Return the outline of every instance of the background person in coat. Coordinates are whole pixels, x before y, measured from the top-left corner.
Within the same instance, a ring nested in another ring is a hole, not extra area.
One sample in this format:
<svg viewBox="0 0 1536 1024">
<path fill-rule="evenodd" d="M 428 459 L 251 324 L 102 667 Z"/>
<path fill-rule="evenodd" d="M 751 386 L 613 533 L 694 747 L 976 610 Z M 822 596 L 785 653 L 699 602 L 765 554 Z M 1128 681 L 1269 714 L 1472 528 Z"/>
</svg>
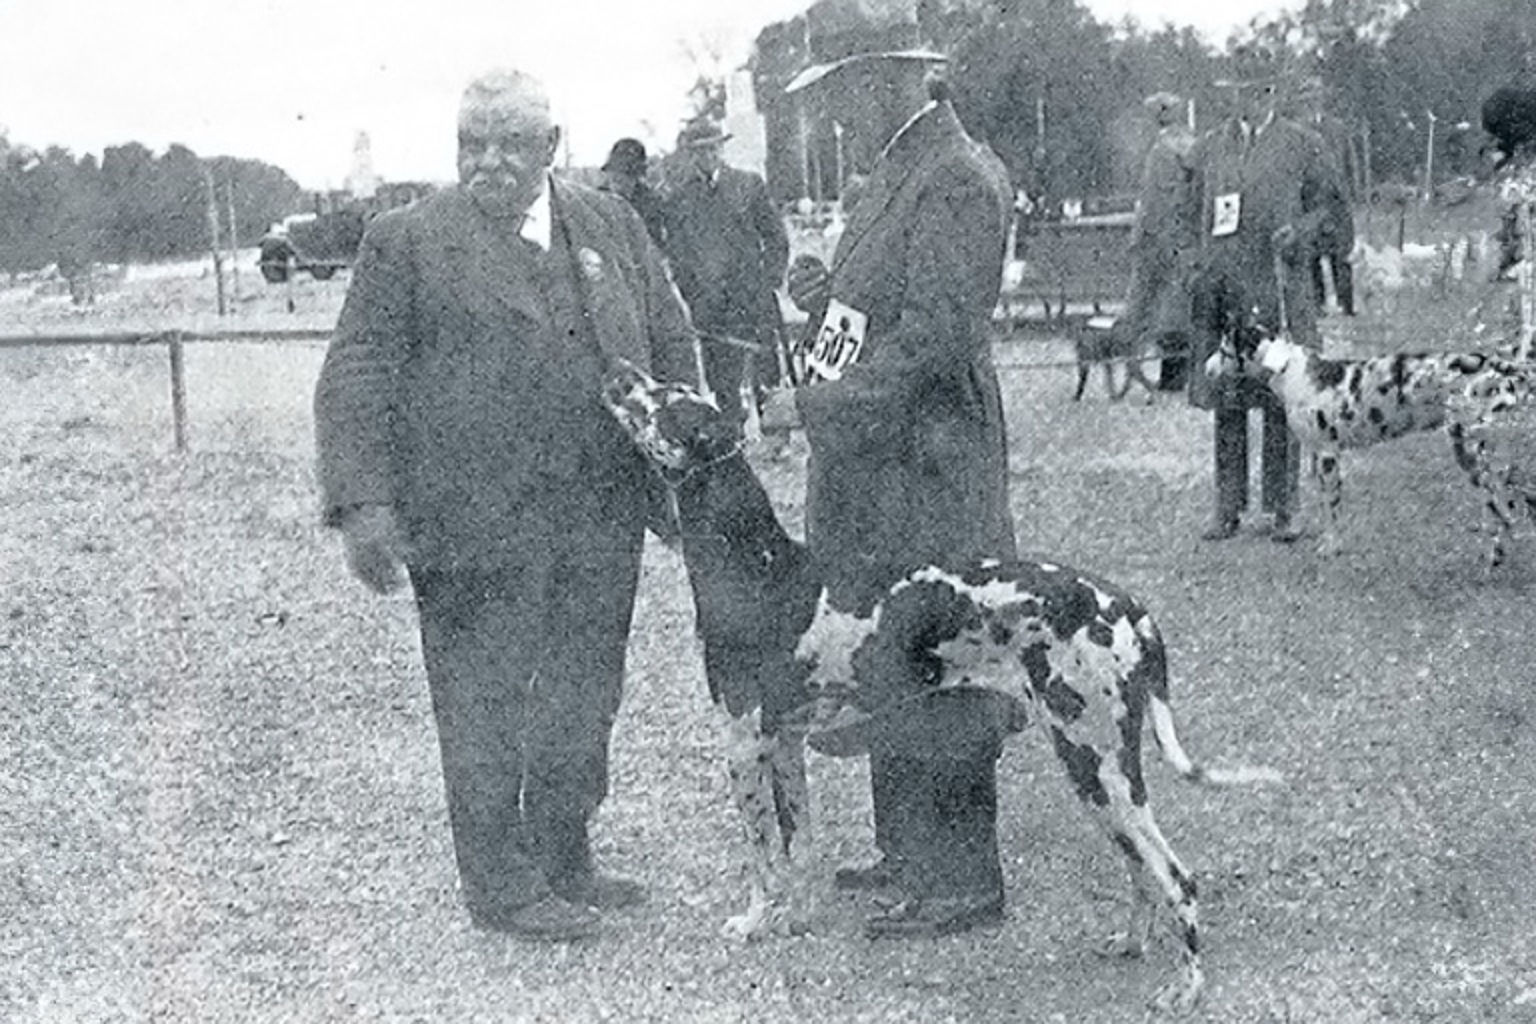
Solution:
<svg viewBox="0 0 1536 1024">
<path fill-rule="evenodd" d="M 598 922 L 593 907 L 620 906 L 644 895 L 636 884 L 597 873 L 588 846 L 588 820 L 607 791 L 607 739 L 616 712 L 652 475 L 598 401 L 604 360 L 620 357 L 676 377 L 690 366 L 691 330 L 639 219 L 620 199 L 548 177 L 558 138 L 542 85 L 525 74 L 508 70 L 477 77 L 464 93 L 458 124 L 460 185 L 371 221 L 315 392 L 318 468 L 325 522 L 342 530 L 350 570 L 374 591 L 392 590 L 407 566 L 416 601 L 463 899 L 476 925 L 534 939 L 571 939 L 592 933 Z"/>
<path fill-rule="evenodd" d="M 939 82 L 928 95 L 923 77 L 938 55 L 908 51 L 858 54 L 804 71 L 787 88 L 825 103 L 836 119 L 886 143 L 869 171 L 828 270 L 812 257 L 800 257 L 791 272 L 791 296 L 809 315 L 813 335 L 835 303 L 868 317 L 862 349 L 837 377 L 799 387 L 795 400 L 809 440 L 807 539 L 816 558 L 829 570 L 831 599 L 838 609 L 867 615 L 874 598 L 906 570 L 921 564 L 1016 554 L 1007 493 L 1006 442 L 999 387 L 990 352 L 990 316 L 999 295 L 1011 191 L 1005 169 L 993 153 L 966 135 Z M 931 699 L 868 732 L 876 845 L 883 856 L 873 867 L 838 871 L 841 889 L 900 885 L 908 899 L 866 925 L 871 935 L 928 935 L 956 931 L 1002 918 L 1003 888 L 997 850 L 995 762 L 1010 724 L 991 701 L 953 693 Z M 866 695 L 870 711 L 922 689 L 921 678 L 889 678 L 886 693 Z"/>
<path fill-rule="evenodd" d="M 1284 328 L 1297 343 L 1318 347 L 1317 302 L 1310 273 L 1325 222 L 1336 205 L 1341 184 L 1316 134 L 1275 113 L 1272 86 L 1250 88 L 1250 115 L 1231 118 L 1203 137 L 1197 150 L 1199 217 L 1202 251 L 1192 287 L 1196 342 L 1189 394 L 1192 405 L 1214 410 L 1215 507 L 1204 538 L 1217 541 L 1235 535 L 1248 497 L 1248 410 L 1256 406 L 1263 411 L 1262 508 L 1274 516 L 1272 538 L 1285 543 L 1296 538 L 1292 520 L 1297 498 L 1299 448 L 1285 421 L 1284 408 L 1268 387 L 1251 378 L 1235 374 L 1211 380 L 1202 367 L 1225 333 L 1259 324 L 1272 331 Z"/>
<path fill-rule="evenodd" d="M 1191 326 L 1185 276 L 1199 245 L 1197 215 L 1198 197 L 1194 190 L 1195 169 L 1191 157 L 1197 138 L 1187 124 L 1185 101 L 1174 93 L 1160 92 L 1147 97 L 1144 103 L 1158 130 L 1144 162 L 1131 248 L 1133 272 L 1125 314 L 1137 354 L 1155 346 L 1167 353 L 1161 361 L 1160 390 L 1179 390 L 1185 386 Z"/>
<path fill-rule="evenodd" d="M 601 189 L 621 196 L 633 207 L 643 222 L 652 241 L 660 247 L 663 239 L 663 214 L 660 198 L 647 182 L 648 156 L 645 147 L 639 140 L 625 137 L 615 141 L 601 169 L 603 177 Z"/>
<path fill-rule="evenodd" d="M 720 148 L 729 137 L 714 122 L 701 118 L 689 123 L 678 136 L 678 171 L 667 187 L 663 201 L 664 247 L 674 278 L 702 338 L 705 375 L 723 410 L 742 420 L 741 388 L 749 361 L 754 365 L 755 384 L 765 386 L 777 381 L 780 314 L 775 290 L 783 279 L 788 259 L 788 241 L 784 224 L 760 175 L 724 165 Z M 722 340 L 728 337 L 759 344 L 765 351 L 754 361 L 749 350 Z"/>
</svg>

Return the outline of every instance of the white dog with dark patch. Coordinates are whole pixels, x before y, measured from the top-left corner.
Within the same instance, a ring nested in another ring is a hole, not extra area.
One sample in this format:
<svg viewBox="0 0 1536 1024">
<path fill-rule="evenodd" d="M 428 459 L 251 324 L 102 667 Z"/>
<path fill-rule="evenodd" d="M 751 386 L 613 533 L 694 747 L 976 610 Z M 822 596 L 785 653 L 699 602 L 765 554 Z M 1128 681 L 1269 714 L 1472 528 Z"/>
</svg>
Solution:
<svg viewBox="0 0 1536 1024">
<path fill-rule="evenodd" d="M 1181 953 L 1183 972 L 1152 1000 L 1160 1010 L 1193 1006 L 1202 988 L 1195 880 L 1170 847 L 1154 819 L 1142 775 L 1141 741 L 1146 718 L 1165 760 L 1187 780 L 1215 784 L 1276 781 L 1269 769 L 1208 769 L 1192 762 L 1181 746 L 1170 710 L 1165 645 L 1150 615 L 1136 599 L 1107 581 L 1048 562 L 1014 561 L 897 570 L 874 607 L 851 611 L 832 606 L 810 553 L 784 532 L 729 420 L 690 387 L 659 384 L 627 364 L 618 369 L 603 394 L 609 409 L 667 483 L 675 502 L 712 696 L 730 715 L 727 749 L 731 785 L 752 853 L 752 890 L 746 912 L 727 921 L 727 933 L 748 938 L 775 929 L 788 878 L 791 844 L 807 813 L 803 739 L 858 732 L 860 724 L 900 714 L 912 702 L 982 694 L 1035 721 L 1050 743 L 1082 804 L 1125 859 L 1135 884 L 1132 927 L 1105 947 L 1117 955 L 1140 956 L 1159 902 Z"/>
<path fill-rule="evenodd" d="M 1341 450 L 1366 447 L 1416 432 L 1446 427 L 1457 463 L 1484 494 L 1492 536 L 1488 568 L 1495 568 L 1504 560 L 1509 535 L 1522 508 L 1536 518 L 1536 497 L 1520 488 L 1514 466 L 1500 462 L 1486 430 L 1499 416 L 1529 399 L 1536 376 L 1536 366 L 1478 353 L 1404 353 L 1357 360 L 1328 360 L 1313 350 L 1280 337 L 1260 337 L 1250 352 L 1227 344 L 1209 359 L 1204 371 L 1213 375 L 1242 371 L 1264 380 L 1285 406 L 1288 425 L 1311 455 L 1328 516 L 1318 550 L 1331 556 L 1342 548 L 1337 529 L 1343 492 L 1339 464 Z"/>
</svg>

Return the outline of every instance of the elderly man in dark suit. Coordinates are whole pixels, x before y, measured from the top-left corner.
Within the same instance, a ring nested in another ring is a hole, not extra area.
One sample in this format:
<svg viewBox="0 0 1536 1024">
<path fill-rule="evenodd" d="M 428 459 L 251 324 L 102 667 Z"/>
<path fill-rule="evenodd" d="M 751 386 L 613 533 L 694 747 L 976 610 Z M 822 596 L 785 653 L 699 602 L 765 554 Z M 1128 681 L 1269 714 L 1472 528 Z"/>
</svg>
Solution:
<svg viewBox="0 0 1536 1024">
<path fill-rule="evenodd" d="M 600 375 L 608 361 L 622 357 L 666 376 L 687 373 L 692 331 L 640 220 L 620 199 L 550 177 L 558 137 L 542 85 L 519 71 L 477 77 L 463 95 L 458 128 L 460 185 L 372 221 L 314 395 L 324 522 L 341 529 L 351 572 L 375 592 L 395 589 L 405 567 L 415 595 L 463 898 L 475 925 L 531 939 L 566 940 L 591 934 L 600 922 L 594 909 L 632 903 L 644 894 L 636 884 L 597 872 L 588 845 L 588 820 L 607 791 L 607 745 L 617 703 L 652 478 L 599 402 Z"/>
<path fill-rule="evenodd" d="M 805 70 L 787 87 L 824 102 L 832 116 L 871 143 L 872 166 L 828 269 L 811 257 L 798 258 L 790 273 L 791 296 L 809 315 L 809 344 L 796 351 L 809 382 L 795 393 L 811 450 L 807 498 L 807 542 L 829 572 L 831 600 L 839 610 L 866 616 L 874 599 L 905 570 L 924 563 L 1014 556 L 1015 543 L 1008 501 L 1006 443 L 999 384 L 990 355 L 989 319 L 999 294 L 1012 191 L 1003 165 L 987 147 L 967 136 L 940 82 L 925 83 L 925 74 L 943 56 L 916 49 L 858 53 Z M 879 725 L 867 733 L 877 848 L 883 856 L 871 867 L 838 871 L 837 885 L 854 889 L 897 884 L 907 899 L 867 923 L 870 935 L 936 935 L 1002 919 L 1003 885 L 997 848 L 995 763 L 1010 720 L 994 702 L 961 694 L 933 695 L 909 713 L 883 714 L 911 680 L 890 679 L 890 692 L 865 695 Z"/>
<path fill-rule="evenodd" d="M 1258 326 L 1287 331 L 1298 344 L 1320 347 L 1311 265 L 1325 243 L 1325 229 L 1341 201 L 1342 181 L 1324 151 L 1320 136 L 1277 113 L 1273 83 L 1251 87 L 1247 115 L 1231 118 L 1203 137 L 1196 152 L 1199 233 L 1203 247 L 1192 290 L 1196 342 L 1189 394 L 1192 405 L 1214 410 L 1215 508 L 1203 538 L 1218 541 L 1235 535 L 1248 499 L 1248 415 L 1255 406 L 1263 411 L 1262 496 L 1264 510 L 1274 516 L 1271 539 L 1288 543 L 1297 537 L 1292 521 L 1297 499 L 1299 448 L 1286 423 L 1283 406 L 1266 385 L 1243 375 L 1210 379 L 1201 369 L 1224 335 Z"/>
<path fill-rule="evenodd" d="M 665 190 L 663 204 L 664 248 L 675 280 L 702 338 L 705 377 L 724 410 L 741 420 L 742 412 L 740 393 L 750 351 L 732 340 L 762 346 L 763 356 L 755 361 L 756 385 L 776 381 L 779 310 L 774 291 L 784 277 L 789 254 L 785 226 L 760 175 L 724 164 L 720 149 L 729 136 L 708 118 L 691 121 L 678 136 L 678 172 Z"/>
</svg>

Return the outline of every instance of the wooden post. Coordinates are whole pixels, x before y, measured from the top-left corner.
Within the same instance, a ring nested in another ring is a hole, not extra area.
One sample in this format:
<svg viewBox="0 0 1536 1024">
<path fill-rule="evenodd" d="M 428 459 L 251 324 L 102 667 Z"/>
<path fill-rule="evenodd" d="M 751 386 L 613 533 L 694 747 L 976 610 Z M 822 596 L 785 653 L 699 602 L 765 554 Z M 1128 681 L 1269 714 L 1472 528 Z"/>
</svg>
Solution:
<svg viewBox="0 0 1536 1024">
<path fill-rule="evenodd" d="M 218 316 L 224 316 L 227 312 L 227 306 L 220 241 L 219 218 L 211 167 L 205 162 L 204 167 L 205 188 L 210 236 L 210 246 L 213 260 L 216 282 Z"/>
<path fill-rule="evenodd" d="M 185 389 L 183 336 L 180 331 L 169 333 L 168 345 L 174 444 L 176 452 L 184 452 L 187 447 L 186 424 L 186 393 Z"/>
</svg>

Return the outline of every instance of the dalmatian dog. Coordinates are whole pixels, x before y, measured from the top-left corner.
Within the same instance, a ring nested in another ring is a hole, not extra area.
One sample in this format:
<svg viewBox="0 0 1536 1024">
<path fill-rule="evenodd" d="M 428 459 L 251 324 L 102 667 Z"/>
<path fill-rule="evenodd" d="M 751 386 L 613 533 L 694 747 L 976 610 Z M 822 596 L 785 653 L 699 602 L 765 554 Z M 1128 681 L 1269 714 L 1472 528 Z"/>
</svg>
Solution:
<svg viewBox="0 0 1536 1024">
<path fill-rule="evenodd" d="M 1536 382 L 1536 367 L 1497 356 L 1474 353 L 1404 353 L 1358 360 L 1330 360 L 1286 337 L 1238 332 L 1237 337 L 1253 339 L 1250 352 L 1227 341 L 1207 362 L 1205 372 L 1214 375 L 1240 371 L 1264 380 L 1285 406 L 1288 425 L 1310 454 L 1328 516 L 1318 551 L 1329 556 L 1342 550 L 1337 528 L 1343 491 L 1339 466 L 1341 450 L 1366 447 L 1416 432 L 1445 427 L 1457 463 L 1484 495 L 1492 537 L 1488 565 L 1491 571 L 1504 561 L 1509 535 L 1522 508 L 1536 519 L 1536 496 L 1522 489 L 1514 466 L 1500 462 L 1486 430 L 1499 415 L 1527 401 Z"/>
<path fill-rule="evenodd" d="M 1217 785 L 1279 781 L 1269 768 L 1208 768 L 1190 760 L 1174 728 L 1164 642 L 1145 606 L 1111 582 L 1050 562 L 992 560 L 957 566 L 928 565 L 895 574 L 874 607 L 849 610 L 833 606 L 808 550 L 785 533 L 727 418 L 689 386 L 661 384 L 626 363 L 609 375 L 604 402 L 671 490 L 690 579 L 711 695 L 728 712 L 727 757 L 731 786 L 750 850 L 752 886 L 746 911 L 725 923 L 726 934 L 745 939 L 778 930 L 778 909 L 792 870 L 791 843 L 807 817 L 804 739 L 840 733 L 927 699 L 939 699 L 963 689 L 995 697 L 1039 725 L 1082 805 L 1124 858 L 1135 886 L 1131 927 L 1104 946 L 1115 955 L 1141 956 L 1159 906 L 1181 954 L 1182 972 L 1151 1000 L 1160 1012 L 1193 1007 L 1202 988 L 1195 879 L 1173 851 L 1154 819 L 1143 777 L 1141 741 L 1147 718 L 1164 759 L 1186 780 Z"/>
</svg>

